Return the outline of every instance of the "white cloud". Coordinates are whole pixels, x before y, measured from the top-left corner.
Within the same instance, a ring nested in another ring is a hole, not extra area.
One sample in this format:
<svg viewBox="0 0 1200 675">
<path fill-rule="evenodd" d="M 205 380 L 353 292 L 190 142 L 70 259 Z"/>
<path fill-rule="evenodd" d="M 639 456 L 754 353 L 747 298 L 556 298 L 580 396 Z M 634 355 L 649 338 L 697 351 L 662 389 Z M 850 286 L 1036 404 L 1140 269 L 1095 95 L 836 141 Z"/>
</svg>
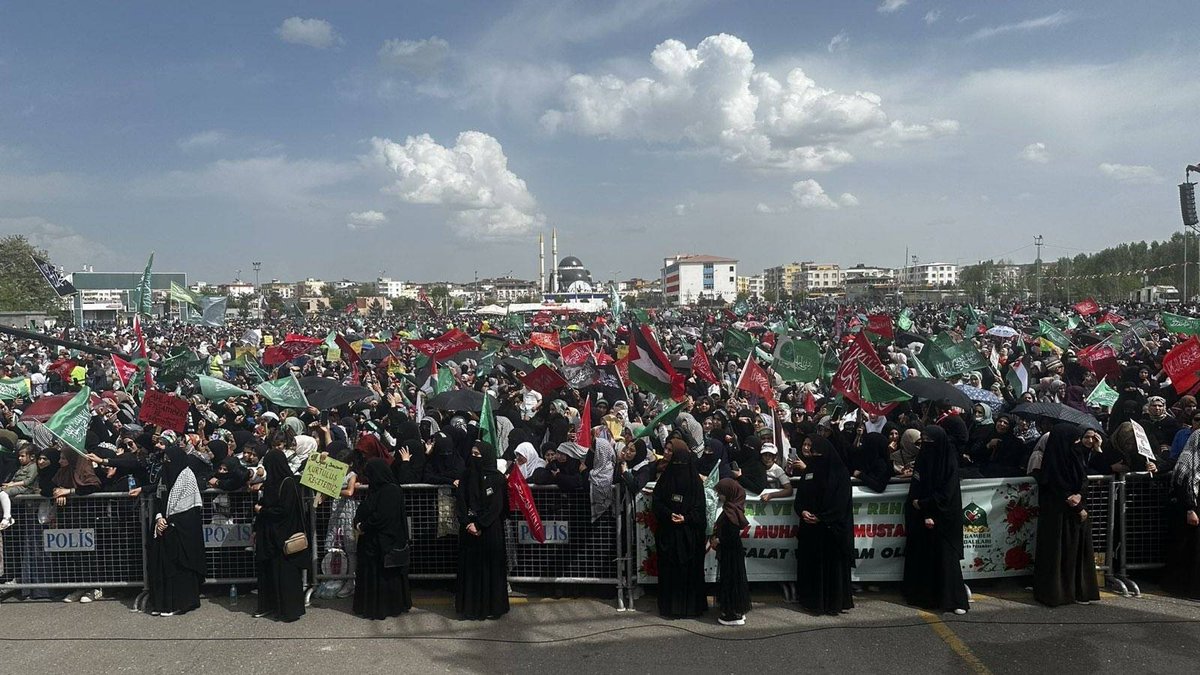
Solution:
<svg viewBox="0 0 1200 675">
<path fill-rule="evenodd" d="M 294 16 L 284 20 L 276 31 L 281 40 L 288 43 L 303 45 L 319 49 L 326 49 L 342 41 L 329 22 L 321 19 L 307 19 Z"/>
<path fill-rule="evenodd" d="M 100 241 L 88 237 L 69 227 L 57 224 L 40 217 L 26 217 L 6 218 L 0 217 L 0 236 L 15 234 L 23 234 L 33 246 L 46 250 L 53 265 L 64 267 L 68 272 L 81 269 L 84 264 L 93 265 L 102 270 L 120 269 L 132 263 L 127 258 Z"/>
<path fill-rule="evenodd" d="M 185 152 L 208 148 L 222 144 L 228 140 L 228 134 L 220 130 L 209 130 L 199 132 L 178 140 L 177 143 L 178 147 Z"/>
<path fill-rule="evenodd" d="M 1162 182 L 1162 176 L 1152 167 L 1144 165 L 1130 165 L 1114 163 L 1101 163 L 1098 168 L 1106 176 L 1120 182 L 1135 184 L 1149 184 Z"/>
<path fill-rule="evenodd" d="M 1020 158 L 1030 162 L 1044 164 L 1050 162 L 1050 156 L 1044 143 L 1040 142 L 1034 142 L 1024 147 L 1019 154 Z"/>
<path fill-rule="evenodd" d="M 831 39 L 827 47 L 827 51 L 831 53 L 842 49 L 846 49 L 850 39 L 845 30 L 842 30 Z"/>
<path fill-rule="evenodd" d="M 1074 14 L 1063 10 L 1060 10 L 1052 14 L 1019 22 L 987 27 L 977 30 L 968 37 L 969 41 L 981 40 L 1012 32 L 1028 32 L 1043 29 L 1057 27 L 1071 22 L 1076 18 Z"/>
<path fill-rule="evenodd" d="M 384 213 L 373 210 L 358 212 L 352 212 L 348 214 L 347 228 L 351 230 L 372 230 L 376 229 L 387 222 L 387 217 Z"/>
<path fill-rule="evenodd" d="M 791 191 L 793 200 L 798 207 L 805 209 L 813 209 L 836 210 L 842 207 L 851 207 L 858 206 L 859 202 L 855 196 L 849 193 L 843 193 L 836 201 L 829 196 L 817 181 L 810 179 L 794 182 Z"/>
<path fill-rule="evenodd" d="M 402 144 L 387 139 L 373 138 L 372 160 L 399 176 L 395 183 L 384 190 L 409 203 L 444 206 L 454 212 L 451 224 L 461 237 L 492 239 L 526 235 L 545 221 L 524 181 L 508 169 L 506 156 L 500 143 L 490 135 L 476 131 L 465 131 L 459 134 L 453 147 L 440 146 L 427 134 L 409 138 Z"/>
<path fill-rule="evenodd" d="M 681 204 L 676 204 L 673 208 L 675 215 L 681 217 L 687 214 L 688 208 L 686 204 L 679 203 Z"/>
<path fill-rule="evenodd" d="M 416 40 L 408 40 L 390 39 L 385 41 L 378 52 L 379 61 L 384 66 L 405 70 L 418 75 L 427 75 L 437 71 L 450 53 L 449 43 L 445 40 L 435 36 L 428 39 Z"/>
<path fill-rule="evenodd" d="M 927 11 L 923 19 L 927 25 L 931 25 L 941 19 L 942 14 L 942 10 L 938 9 Z"/>
<path fill-rule="evenodd" d="M 760 214 L 769 215 L 777 213 L 777 209 L 774 208 L 762 202 L 758 202 L 755 208 L 756 212 Z"/>
<path fill-rule="evenodd" d="M 883 0 L 877 9 L 878 12 L 883 13 L 893 13 L 899 10 L 908 4 L 908 0 Z"/>
<path fill-rule="evenodd" d="M 548 110 L 542 117 L 543 127 L 550 132 L 566 130 L 592 136 L 689 145 L 702 150 L 715 150 L 727 161 L 754 167 L 810 172 L 830 170 L 855 160 L 844 144 L 857 137 L 886 136 L 931 137 L 958 123 L 944 120 L 935 126 L 907 125 L 889 119 L 877 94 L 861 91 L 843 93 L 820 87 L 799 68 L 792 69 L 782 83 L 767 72 L 757 71 L 749 44 L 734 36 L 725 34 L 704 38 L 694 50 L 673 39 L 657 45 L 650 58 L 657 75 L 628 81 L 613 75 L 573 75 L 567 80 L 563 94 L 564 110 Z"/>
<path fill-rule="evenodd" d="M 225 198 L 270 210 L 307 208 L 318 199 L 320 191 L 352 179 L 361 172 L 361 167 L 354 163 L 345 163 L 316 160 L 290 160 L 282 156 L 272 156 L 232 160 L 222 159 L 196 170 L 177 170 L 161 176 L 148 178 L 134 184 L 131 192 L 138 197 L 169 199 L 207 197 Z"/>
</svg>

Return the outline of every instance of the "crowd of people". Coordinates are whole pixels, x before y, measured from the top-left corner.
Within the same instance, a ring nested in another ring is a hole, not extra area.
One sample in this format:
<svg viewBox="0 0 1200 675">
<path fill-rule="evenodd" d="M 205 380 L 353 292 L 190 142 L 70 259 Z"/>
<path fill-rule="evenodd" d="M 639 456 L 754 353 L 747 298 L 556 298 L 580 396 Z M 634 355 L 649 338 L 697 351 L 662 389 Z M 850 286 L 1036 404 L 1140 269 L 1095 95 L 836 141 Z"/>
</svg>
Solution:
<svg viewBox="0 0 1200 675">
<path fill-rule="evenodd" d="M 963 554 L 962 479 L 1034 476 L 1040 492 L 1033 597 L 1050 606 L 1099 600 L 1085 490 L 1088 475 L 1148 471 L 1171 479 L 1169 558 L 1163 586 L 1185 597 L 1200 599 L 1200 411 L 1193 391 L 1178 388 L 1164 370 L 1163 357 L 1188 337 L 1163 328 L 1156 308 L 1117 305 L 1084 317 L 1069 307 L 997 307 L 992 310 L 928 305 L 906 308 L 902 328 L 871 336 L 871 346 L 892 383 L 929 376 L 924 346 L 942 340 L 975 351 L 988 366 L 936 378 L 973 394 L 970 407 L 919 395 L 870 414 L 834 388 L 829 370 L 811 382 L 788 381 L 771 366 L 773 345 L 784 335 L 814 342 L 833 369 L 876 316 L 895 310 L 812 303 L 780 303 L 729 309 L 675 308 L 621 316 L 539 313 L 526 325 L 465 313 L 443 317 L 427 311 L 392 317 L 325 316 L 207 327 L 155 320 L 142 323 L 153 387 L 188 400 L 186 427 L 176 432 L 138 421 L 145 372 L 121 375 L 104 351 L 136 356 L 142 346 L 132 326 L 84 326 L 33 337 L 5 335 L 0 377 L 27 379 L 27 392 L 0 403 L 0 530 L 45 527 L 68 501 L 101 491 L 151 495 L 154 515 L 149 551 L 149 613 L 166 617 L 196 609 L 205 576 L 203 490 L 255 494 L 253 537 L 259 615 L 292 622 L 304 614 L 304 572 L 311 559 L 306 525 L 315 494 L 298 482 L 307 462 L 334 458 L 350 465 L 332 517 L 351 531 L 355 582 L 343 585 L 356 614 L 373 620 L 396 616 L 412 607 L 407 563 L 412 542 L 401 485 L 447 485 L 455 494 L 459 554 L 455 610 L 464 619 L 494 619 L 509 611 L 504 520 L 510 508 L 507 474 L 517 471 L 529 483 L 589 494 L 594 519 L 613 511 L 613 486 L 652 493 L 659 575 L 658 608 L 663 617 L 698 617 L 708 609 L 703 559 L 715 548 L 719 571 L 716 594 L 722 625 L 742 625 L 751 606 L 742 540 L 746 496 L 794 502 L 797 521 L 796 598 L 810 612 L 834 615 L 854 608 L 852 484 L 880 493 L 892 482 L 907 482 L 903 594 L 908 603 L 932 610 L 965 613 L 970 605 L 960 566 Z M 621 364 L 639 325 L 646 325 L 683 384 L 675 397 L 657 395 L 630 378 L 615 387 L 595 376 L 600 367 Z M 21 416 L 40 397 L 84 388 L 96 394 L 83 454 L 65 445 L 41 423 Z M 327 406 L 281 407 L 254 390 L 265 372 L 268 379 L 291 375 L 363 388 L 355 398 Z M 295 334 L 355 343 L 355 358 L 319 340 L 279 364 L 265 364 L 264 332 L 278 343 Z M 419 344 L 457 327 L 476 339 L 477 348 L 431 359 Z M 429 404 L 444 389 L 482 392 L 494 408 L 447 409 Z M 558 345 L 589 342 L 587 361 L 570 364 L 530 333 L 553 334 Z M 568 376 L 569 385 L 542 392 L 525 377 L 541 364 Z M 738 389 L 748 357 L 768 374 L 770 393 Z M 252 393 L 206 397 L 197 376 L 216 377 Z M 730 330 L 753 336 L 748 356 L 739 354 L 729 340 Z M 1088 401 L 1101 381 L 1118 394 L 1107 406 Z M 1045 324 L 1061 326 L 1068 345 L 1045 339 Z M 1020 403 L 1055 403 L 1038 415 L 1021 414 Z M 1097 344 L 1113 348 L 1108 364 L 1089 358 Z M 100 595 L 86 588 L 64 598 L 85 603 Z M 23 581 L 20 565 L 9 564 L 0 579 Z M 714 517 L 705 507 L 709 490 L 720 504 Z M 55 592 L 41 588 L 25 594 L 48 598 Z M 696 362 L 710 358 L 711 378 Z M 193 363 L 181 372 L 162 363 Z"/>
</svg>

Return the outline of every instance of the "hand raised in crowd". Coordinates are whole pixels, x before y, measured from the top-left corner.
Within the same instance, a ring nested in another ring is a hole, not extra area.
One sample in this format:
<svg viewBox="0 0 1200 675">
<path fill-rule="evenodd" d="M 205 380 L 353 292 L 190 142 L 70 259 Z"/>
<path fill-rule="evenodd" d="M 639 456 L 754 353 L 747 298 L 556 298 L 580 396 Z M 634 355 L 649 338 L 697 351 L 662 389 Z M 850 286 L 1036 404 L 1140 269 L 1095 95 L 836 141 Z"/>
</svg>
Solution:
<svg viewBox="0 0 1200 675">
<path fill-rule="evenodd" d="M 412 454 L 406 446 L 401 446 L 398 452 L 399 459 L 404 462 L 410 461 Z"/>
<path fill-rule="evenodd" d="M 1186 515 L 1186 519 L 1187 525 L 1194 527 L 1200 526 L 1200 516 L 1198 516 L 1196 511 L 1192 510 L 1189 510 Z"/>
</svg>

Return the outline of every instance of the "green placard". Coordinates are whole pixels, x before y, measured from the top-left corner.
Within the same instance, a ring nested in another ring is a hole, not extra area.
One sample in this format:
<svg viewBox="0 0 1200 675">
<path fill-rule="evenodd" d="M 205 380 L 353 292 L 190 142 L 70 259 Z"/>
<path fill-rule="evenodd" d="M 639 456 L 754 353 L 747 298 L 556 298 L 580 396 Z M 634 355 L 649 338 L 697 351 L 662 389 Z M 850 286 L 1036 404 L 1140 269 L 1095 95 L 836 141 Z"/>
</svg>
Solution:
<svg viewBox="0 0 1200 675">
<path fill-rule="evenodd" d="M 345 479 L 350 465 L 331 458 L 322 459 L 318 456 L 313 456 L 307 461 L 300 481 L 302 485 L 333 498 L 339 497 Z"/>
</svg>

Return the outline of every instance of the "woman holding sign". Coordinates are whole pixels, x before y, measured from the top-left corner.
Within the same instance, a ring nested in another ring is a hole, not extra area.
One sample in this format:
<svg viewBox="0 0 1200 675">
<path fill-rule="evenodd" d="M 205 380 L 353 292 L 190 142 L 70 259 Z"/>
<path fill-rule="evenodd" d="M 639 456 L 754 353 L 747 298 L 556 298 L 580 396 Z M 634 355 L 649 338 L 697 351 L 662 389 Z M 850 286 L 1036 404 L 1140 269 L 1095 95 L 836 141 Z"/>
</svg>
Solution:
<svg viewBox="0 0 1200 675">
<path fill-rule="evenodd" d="M 459 618 L 472 620 L 495 619 L 508 612 L 509 606 L 507 587 L 507 560 L 504 527 L 508 506 L 507 479 L 498 469 L 496 449 L 487 442 L 477 441 L 474 445 L 467 471 L 457 488 L 457 513 L 460 526 L 459 534 L 458 579 L 455 606 Z"/>
<path fill-rule="evenodd" d="M 203 529 L 203 507 L 197 479 L 189 463 L 188 455 L 181 446 L 174 444 L 166 449 L 167 461 L 163 470 L 158 512 L 154 528 L 154 537 L 149 550 L 149 594 L 148 609 L 153 616 L 171 616 L 199 608 L 199 590 L 206 574 L 206 563 Z"/>
<path fill-rule="evenodd" d="M 396 616 L 408 611 L 412 605 L 408 574 L 409 536 L 403 493 L 385 459 L 375 458 L 366 463 L 364 471 L 369 487 L 367 495 L 354 518 L 355 531 L 359 533 L 354 605 L 354 610 L 357 615 L 370 619 L 383 619 Z"/>
</svg>

